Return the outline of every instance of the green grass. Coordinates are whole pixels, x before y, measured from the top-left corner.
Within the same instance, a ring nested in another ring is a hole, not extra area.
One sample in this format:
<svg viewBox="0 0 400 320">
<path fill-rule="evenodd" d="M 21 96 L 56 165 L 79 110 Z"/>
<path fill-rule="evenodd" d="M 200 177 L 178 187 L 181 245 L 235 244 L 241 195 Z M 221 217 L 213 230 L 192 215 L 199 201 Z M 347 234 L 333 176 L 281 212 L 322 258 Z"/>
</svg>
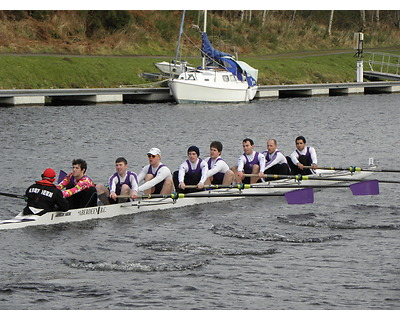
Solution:
<svg viewBox="0 0 400 320">
<path fill-rule="evenodd" d="M 300 58 L 279 58 L 271 60 L 247 59 L 247 62 L 254 67 L 259 69 L 259 84 L 297 84 L 351 82 L 355 80 L 356 59 L 350 54 L 339 54 L 341 55 L 317 56 L 312 56 Z"/>
<path fill-rule="evenodd" d="M 34 56 L 1 55 L 0 60 L 0 89 L 81 88 L 106 88 L 117 87 L 121 85 L 132 85 L 149 84 L 149 82 L 139 77 L 142 72 L 158 72 L 152 63 L 171 60 L 172 58 L 119 56 L 46 56 L 42 55 Z M 331 83 L 350 82 L 355 81 L 356 58 L 350 53 L 317 55 L 313 53 L 304 53 L 296 55 L 269 56 L 263 57 L 247 57 L 243 56 L 239 58 L 259 70 L 259 85 L 290 84 Z M 196 66 L 200 64 L 200 59 L 188 59 L 190 63 Z"/>
<path fill-rule="evenodd" d="M 0 57 L 0 67 L 2 71 L 0 74 L 0 89 L 9 89 L 14 88 L 18 89 L 59 88 L 96 88 L 117 87 L 121 85 L 132 85 L 146 82 L 137 75 L 143 72 L 155 72 L 154 62 L 161 61 L 159 59 L 151 57 L 147 58 L 131 57 L 86 57 L 56 56 L 8 56 L 4 55 Z"/>
</svg>

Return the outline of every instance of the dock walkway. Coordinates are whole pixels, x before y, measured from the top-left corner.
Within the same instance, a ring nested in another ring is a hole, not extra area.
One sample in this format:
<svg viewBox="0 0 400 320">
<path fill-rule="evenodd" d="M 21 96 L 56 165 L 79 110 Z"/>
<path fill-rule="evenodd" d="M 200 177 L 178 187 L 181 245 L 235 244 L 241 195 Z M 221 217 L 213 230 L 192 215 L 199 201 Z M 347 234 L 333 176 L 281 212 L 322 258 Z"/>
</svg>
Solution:
<svg viewBox="0 0 400 320">
<path fill-rule="evenodd" d="M 173 100 L 168 88 L 109 88 L 87 89 L 22 89 L 0 90 L 0 106 L 38 105 L 90 104 L 105 103 L 139 103 L 172 102 Z M 377 82 L 364 82 L 344 83 L 285 85 L 259 86 L 255 99 L 283 98 L 298 97 L 327 96 L 333 96 L 355 94 L 369 94 L 396 93 L 400 92 L 400 81 L 391 81 L 385 82 L 379 81 Z"/>
</svg>

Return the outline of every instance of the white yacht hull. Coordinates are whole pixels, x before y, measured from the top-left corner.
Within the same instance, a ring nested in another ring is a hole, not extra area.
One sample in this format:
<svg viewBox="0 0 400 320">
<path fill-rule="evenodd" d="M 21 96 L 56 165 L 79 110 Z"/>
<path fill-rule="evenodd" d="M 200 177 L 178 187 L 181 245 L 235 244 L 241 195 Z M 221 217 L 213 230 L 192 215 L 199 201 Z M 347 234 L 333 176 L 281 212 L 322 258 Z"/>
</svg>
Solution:
<svg viewBox="0 0 400 320">
<path fill-rule="evenodd" d="M 171 79 L 169 82 L 170 91 L 172 95 L 177 103 L 192 103 L 205 102 L 232 103 L 249 102 L 254 98 L 257 91 L 257 86 L 249 87 L 246 81 L 240 81 L 229 72 L 221 71 L 207 71 L 205 72 L 193 72 L 183 73 L 176 79 Z"/>
</svg>

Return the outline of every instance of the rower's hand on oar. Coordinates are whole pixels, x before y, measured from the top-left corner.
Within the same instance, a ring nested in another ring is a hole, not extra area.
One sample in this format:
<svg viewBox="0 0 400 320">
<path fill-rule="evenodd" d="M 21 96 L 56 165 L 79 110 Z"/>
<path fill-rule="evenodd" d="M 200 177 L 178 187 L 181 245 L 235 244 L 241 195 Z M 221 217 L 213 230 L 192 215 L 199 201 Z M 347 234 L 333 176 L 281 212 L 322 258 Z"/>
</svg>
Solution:
<svg viewBox="0 0 400 320">
<path fill-rule="evenodd" d="M 115 201 L 117 200 L 117 194 L 115 192 L 111 192 L 109 197 Z"/>
<path fill-rule="evenodd" d="M 312 164 L 311 167 L 313 170 L 318 169 L 318 165 L 316 164 Z"/>
<path fill-rule="evenodd" d="M 304 165 L 301 163 L 299 161 L 297 165 L 300 170 L 303 170 L 304 169 Z"/>
<path fill-rule="evenodd" d="M 133 200 L 137 198 L 138 198 L 137 190 L 136 192 L 135 190 L 131 192 L 131 194 L 130 198 Z"/>
<path fill-rule="evenodd" d="M 204 184 L 200 182 L 197 184 L 197 189 L 204 189 Z"/>
<path fill-rule="evenodd" d="M 178 186 L 180 189 L 185 190 L 186 186 L 184 182 L 180 182 Z"/>
</svg>

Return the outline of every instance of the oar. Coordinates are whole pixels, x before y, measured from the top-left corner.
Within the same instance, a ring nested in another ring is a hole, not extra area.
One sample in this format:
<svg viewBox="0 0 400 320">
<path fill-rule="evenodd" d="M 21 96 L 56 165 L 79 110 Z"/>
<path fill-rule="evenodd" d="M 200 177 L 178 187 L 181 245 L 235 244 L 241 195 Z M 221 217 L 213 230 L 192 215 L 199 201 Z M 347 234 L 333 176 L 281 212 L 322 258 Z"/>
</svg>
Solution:
<svg viewBox="0 0 400 320">
<path fill-rule="evenodd" d="M 142 199 L 165 198 L 170 198 L 175 200 L 185 198 L 211 198 L 244 197 L 261 197 L 280 196 L 284 196 L 289 204 L 305 204 L 314 202 L 313 189 L 311 188 L 305 188 L 307 189 L 302 189 L 290 191 L 282 194 L 261 193 L 253 194 L 237 193 L 233 194 L 223 193 L 192 193 L 184 194 L 180 193 L 162 194 L 139 195 L 136 199 Z M 125 195 L 119 195 L 118 198 L 126 198 L 131 196 Z"/>
<path fill-rule="evenodd" d="M 345 171 L 347 170 L 351 172 L 361 171 L 376 172 L 396 173 L 400 173 L 400 170 L 386 169 L 362 169 L 361 167 L 351 166 L 349 167 L 343 167 L 345 168 L 337 167 L 319 167 L 316 169 L 329 170 L 334 170 Z M 308 169 L 312 169 L 312 167 L 310 166 L 304 166 L 304 168 Z"/>
<path fill-rule="evenodd" d="M 7 193 L 0 192 L 1 197 L 2 196 L 5 196 L 15 198 L 24 199 L 24 195 L 20 195 Z"/>
<path fill-rule="evenodd" d="M 58 184 L 62 182 L 67 175 L 67 173 L 65 171 L 61 170 L 60 170 L 57 182 L 58 182 Z"/>
<path fill-rule="evenodd" d="M 240 190 L 254 188 L 276 189 L 285 188 L 313 188 L 317 189 L 324 188 L 348 188 L 352 191 L 353 195 L 375 195 L 379 194 L 379 185 L 378 180 L 367 180 L 349 185 L 322 185 L 302 186 L 300 183 L 298 186 L 292 185 L 278 185 L 256 184 L 249 184 L 227 185 L 205 185 L 204 188 L 209 189 L 220 189 L 225 188 L 236 189 L 236 188 Z M 197 185 L 187 185 L 186 188 L 197 188 Z"/>
<path fill-rule="evenodd" d="M 265 173 L 264 178 L 279 179 L 293 179 L 298 181 L 307 180 L 328 180 L 332 181 L 351 182 L 360 182 L 367 181 L 367 179 L 348 178 L 326 177 L 317 176 L 309 175 L 282 175 L 266 174 Z M 400 183 L 400 181 L 388 180 L 378 180 L 378 182 L 383 183 Z M 245 174 L 246 177 L 258 177 L 258 175 L 256 174 Z"/>
</svg>

